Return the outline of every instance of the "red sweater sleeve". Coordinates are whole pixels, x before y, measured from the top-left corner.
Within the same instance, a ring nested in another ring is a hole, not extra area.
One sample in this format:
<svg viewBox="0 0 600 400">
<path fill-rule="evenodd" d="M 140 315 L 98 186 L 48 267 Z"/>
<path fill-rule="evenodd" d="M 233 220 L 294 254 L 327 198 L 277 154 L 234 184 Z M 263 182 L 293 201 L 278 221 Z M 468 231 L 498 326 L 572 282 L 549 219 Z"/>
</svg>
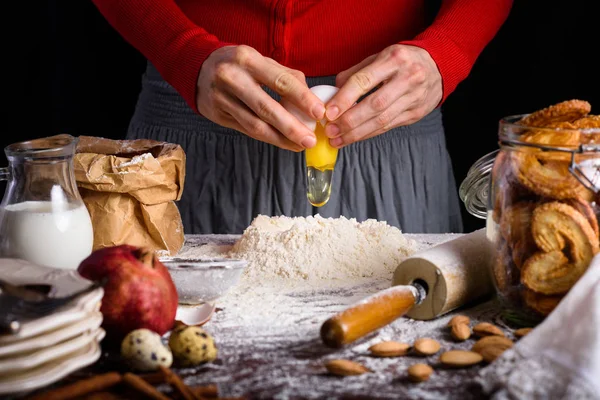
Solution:
<svg viewBox="0 0 600 400">
<path fill-rule="evenodd" d="M 420 47 L 428 51 L 437 65 L 443 80 L 443 96 L 441 103 L 456 89 L 457 85 L 467 77 L 480 53 L 496 34 L 509 15 L 513 0 L 444 0 L 440 9 L 433 23 L 413 40 L 399 42 Z"/>
<path fill-rule="evenodd" d="M 194 111 L 198 113 L 196 102 L 196 87 L 197 77 L 203 62 L 214 50 L 229 44 L 221 41 L 216 37 L 192 22 L 172 0 L 93 0 L 94 4 L 113 28 L 128 42 L 145 56 L 157 69 L 165 80 L 171 84 L 180 94 Z"/>
</svg>

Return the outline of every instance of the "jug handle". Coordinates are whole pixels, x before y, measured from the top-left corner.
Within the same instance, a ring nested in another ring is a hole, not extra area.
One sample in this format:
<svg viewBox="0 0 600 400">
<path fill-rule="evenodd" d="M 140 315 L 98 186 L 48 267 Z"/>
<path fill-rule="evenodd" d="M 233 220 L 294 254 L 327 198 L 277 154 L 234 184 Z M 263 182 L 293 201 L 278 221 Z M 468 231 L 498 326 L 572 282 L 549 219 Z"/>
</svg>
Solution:
<svg viewBox="0 0 600 400">
<path fill-rule="evenodd" d="M 9 168 L 3 167 L 5 168 L 0 168 L 0 181 L 9 180 L 10 178 L 10 172 Z"/>
<path fill-rule="evenodd" d="M 471 167 L 468 172 L 466 177 L 462 182 L 459 188 L 459 196 L 468 212 L 472 215 L 483 220 L 487 217 L 487 211 L 489 192 L 491 184 L 491 173 L 496 157 L 500 149 L 496 149 L 477 160 Z"/>
</svg>

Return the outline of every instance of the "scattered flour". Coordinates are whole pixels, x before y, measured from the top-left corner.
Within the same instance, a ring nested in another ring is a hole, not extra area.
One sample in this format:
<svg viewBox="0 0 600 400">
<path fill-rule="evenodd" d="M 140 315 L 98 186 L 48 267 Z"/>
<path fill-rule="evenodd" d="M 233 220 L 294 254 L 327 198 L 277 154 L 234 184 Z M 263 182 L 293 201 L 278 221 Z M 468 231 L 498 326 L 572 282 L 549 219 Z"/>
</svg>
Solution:
<svg viewBox="0 0 600 400">
<path fill-rule="evenodd" d="M 451 315 L 434 321 L 399 320 L 379 330 L 376 335 L 336 351 L 324 347 L 319 338 L 319 329 L 324 321 L 345 308 L 390 287 L 393 272 L 399 263 L 417 251 L 451 239 L 454 235 L 405 235 L 398 229 L 380 221 L 370 220 L 359 223 L 354 219 L 317 217 L 276 217 L 258 216 L 241 235 L 208 235 L 202 238 L 190 238 L 178 256 L 184 258 L 240 258 L 248 260 L 249 264 L 239 283 L 216 301 L 217 311 L 205 326 L 219 344 L 219 361 L 184 373 L 186 384 L 193 385 L 216 383 L 224 397 L 249 396 L 254 399 L 340 399 L 355 398 L 390 399 L 476 399 L 479 395 L 463 389 L 475 371 L 436 371 L 436 378 L 417 386 L 406 383 L 406 369 L 414 362 L 435 362 L 436 355 L 425 361 L 419 355 L 396 358 L 375 358 L 368 355 L 368 346 L 383 340 L 396 340 L 412 343 L 417 337 L 430 337 L 439 340 L 445 348 L 468 348 L 469 344 L 456 344 L 447 338 L 446 324 Z M 326 374 L 323 362 L 332 358 L 346 358 L 361 362 L 374 373 L 337 380 Z M 490 312 L 487 308 L 478 313 Z"/>
<path fill-rule="evenodd" d="M 416 362 L 436 363 L 438 355 L 425 358 L 411 354 L 398 358 L 377 358 L 369 356 L 368 349 L 372 344 L 388 339 L 410 343 L 420 337 L 430 337 L 440 341 L 444 349 L 456 348 L 469 349 L 472 342 L 457 343 L 448 336 L 446 325 L 452 314 L 430 321 L 420 321 L 403 318 L 379 330 L 377 334 L 342 349 L 334 350 L 324 347 L 319 338 L 319 329 L 324 321 L 345 308 L 390 287 L 394 266 L 415 249 L 420 250 L 454 238 L 454 235 L 406 235 L 384 223 L 371 221 L 361 223 L 343 218 L 329 219 L 317 217 L 312 218 L 258 217 L 243 234 L 187 241 L 180 257 L 238 257 L 250 260 L 248 272 L 235 287 L 215 302 L 218 310 L 204 328 L 213 335 L 219 346 L 219 360 L 184 374 L 187 385 L 217 384 L 224 397 L 247 396 L 253 399 L 410 399 L 480 399 L 482 394 L 468 385 L 478 369 L 450 370 L 436 369 L 435 379 L 416 385 L 406 381 L 406 368 Z M 335 358 L 351 359 L 363 363 L 373 373 L 339 379 L 327 375 L 323 362 Z M 486 306 L 468 312 L 474 323 L 480 320 L 499 323 L 494 320 L 497 307 Z"/>
</svg>

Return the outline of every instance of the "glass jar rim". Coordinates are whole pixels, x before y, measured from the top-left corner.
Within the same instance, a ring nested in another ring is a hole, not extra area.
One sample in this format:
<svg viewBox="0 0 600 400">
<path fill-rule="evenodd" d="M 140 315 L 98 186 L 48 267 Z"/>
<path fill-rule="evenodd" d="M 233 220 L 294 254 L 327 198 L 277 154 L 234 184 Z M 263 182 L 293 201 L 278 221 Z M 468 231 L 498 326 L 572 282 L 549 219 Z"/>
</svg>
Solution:
<svg viewBox="0 0 600 400">
<path fill-rule="evenodd" d="M 78 138 L 68 134 L 59 134 L 57 135 L 34 139 L 26 141 L 18 142 L 6 146 L 4 150 L 7 157 L 21 157 L 44 158 L 48 158 L 72 156 L 74 152 L 74 148 L 78 142 Z"/>
<path fill-rule="evenodd" d="M 535 129 L 536 131 L 559 132 L 566 132 L 579 131 L 584 134 L 600 134 L 600 128 L 577 128 L 573 129 L 565 128 L 538 127 L 532 127 L 524 125 L 519 124 L 516 122 L 531 114 L 518 114 L 506 116 L 500 119 L 500 125 L 508 128 L 521 129 L 519 130 L 528 129 Z"/>
<path fill-rule="evenodd" d="M 562 133 L 567 134 L 575 132 L 584 135 L 600 135 L 600 128 L 554 128 L 534 127 L 518 124 L 517 121 L 530 114 L 522 114 L 518 115 L 512 115 L 501 118 L 499 122 L 498 138 L 501 146 L 523 146 L 537 148 L 547 151 L 555 151 L 585 153 L 598 153 L 600 150 L 600 143 L 597 143 L 593 140 L 585 144 L 566 144 L 562 143 L 558 144 L 541 144 L 532 142 L 524 141 L 521 137 L 523 133 L 534 130 L 537 133 L 541 133 L 546 132 L 550 134 L 558 134 Z"/>
</svg>

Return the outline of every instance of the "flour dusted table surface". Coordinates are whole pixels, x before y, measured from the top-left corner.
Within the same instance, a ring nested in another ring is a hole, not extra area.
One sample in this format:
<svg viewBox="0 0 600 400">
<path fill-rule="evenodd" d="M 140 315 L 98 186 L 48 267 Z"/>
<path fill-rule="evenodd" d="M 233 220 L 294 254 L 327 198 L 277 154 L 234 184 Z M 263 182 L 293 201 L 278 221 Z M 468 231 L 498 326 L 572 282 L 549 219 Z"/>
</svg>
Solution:
<svg viewBox="0 0 600 400">
<path fill-rule="evenodd" d="M 499 306 L 494 299 L 469 306 L 432 321 L 419 321 L 402 318 L 359 342 L 340 350 L 326 348 L 319 339 L 319 327 L 330 316 L 372 293 L 390 286 L 391 276 L 386 279 L 380 277 L 313 290 L 301 285 L 275 286 L 265 282 L 262 287 L 237 286 L 216 302 L 217 311 L 204 328 L 213 335 L 218 346 L 219 355 L 215 362 L 191 369 L 176 369 L 188 385 L 218 384 L 222 396 L 244 396 L 248 398 L 275 399 L 478 399 L 483 397 L 481 390 L 473 380 L 482 366 L 456 370 L 439 368 L 438 358 L 442 351 L 452 349 L 470 349 L 475 339 L 460 343 L 453 340 L 446 325 L 450 318 L 457 313 L 468 315 L 474 324 L 480 321 L 492 322 L 502 327 L 510 335 L 510 330 L 501 323 Z M 410 355 L 394 358 L 376 358 L 369 355 L 367 350 L 370 345 L 385 340 L 394 340 L 411 344 L 416 338 L 429 337 L 438 340 L 443 345 L 439 354 L 428 357 Z M 343 378 L 329 375 L 324 367 L 324 361 L 335 358 L 345 358 L 361 362 L 374 372 L 363 375 Z M 409 365 L 422 361 L 433 366 L 435 370 L 429 381 L 417 384 L 408 381 L 406 371 Z M 236 236 L 188 236 L 184 250 L 207 243 L 232 243 Z M 426 248 L 456 237 L 456 235 L 407 235 Z M 95 372 L 116 368 L 117 361 L 108 356 L 89 369 Z"/>
<path fill-rule="evenodd" d="M 318 332 L 323 321 L 349 305 L 379 290 L 390 286 L 391 277 L 367 279 L 359 284 L 352 282 L 349 286 L 339 285 L 326 289 L 311 290 L 304 287 L 270 287 L 266 281 L 264 287 L 237 287 L 217 302 L 218 311 L 204 328 L 214 336 L 219 348 L 219 357 L 217 361 L 194 370 L 180 370 L 188 384 L 202 384 L 217 383 L 224 396 L 245 395 L 249 398 L 322 398 L 435 399 L 450 398 L 457 399 L 482 398 L 481 391 L 472 379 L 480 368 L 457 370 L 436 369 L 430 381 L 418 384 L 408 382 L 405 371 L 412 363 L 425 362 L 436 367 L 438 355 L 425 358 L 412 355 L 398 358 L 376 358 L 369 356 L 367 349 L 371 344 L 384 340 L 394 340 L 409 343 L 420 337 L 431 337 L 441 342 L 443 350 L 453 348 L 469 349 L 474 340 L 461 343 L 453 341 L 446 326 L 452 314 L 433 321 L 418 321 L 402 318 L 360 342 L 341 350 L 330 349 L 321 344 Z M 346 358 L 361 362 L 374 372 L 359 376 L 342 378 L 328 375 L 323 365 L 324 361 L 333 358 Z M 486 321 L 502 325 L 497 304 L 492 300 L 457 311 L 471 317 L 473 322 Z M 187 248 L 215 242 L 231 243 L 236 237 L 190 236 L 185 244 Z M 426 248 L 456 237 L 456 235 L 407 235 Z"/>
</svg>

